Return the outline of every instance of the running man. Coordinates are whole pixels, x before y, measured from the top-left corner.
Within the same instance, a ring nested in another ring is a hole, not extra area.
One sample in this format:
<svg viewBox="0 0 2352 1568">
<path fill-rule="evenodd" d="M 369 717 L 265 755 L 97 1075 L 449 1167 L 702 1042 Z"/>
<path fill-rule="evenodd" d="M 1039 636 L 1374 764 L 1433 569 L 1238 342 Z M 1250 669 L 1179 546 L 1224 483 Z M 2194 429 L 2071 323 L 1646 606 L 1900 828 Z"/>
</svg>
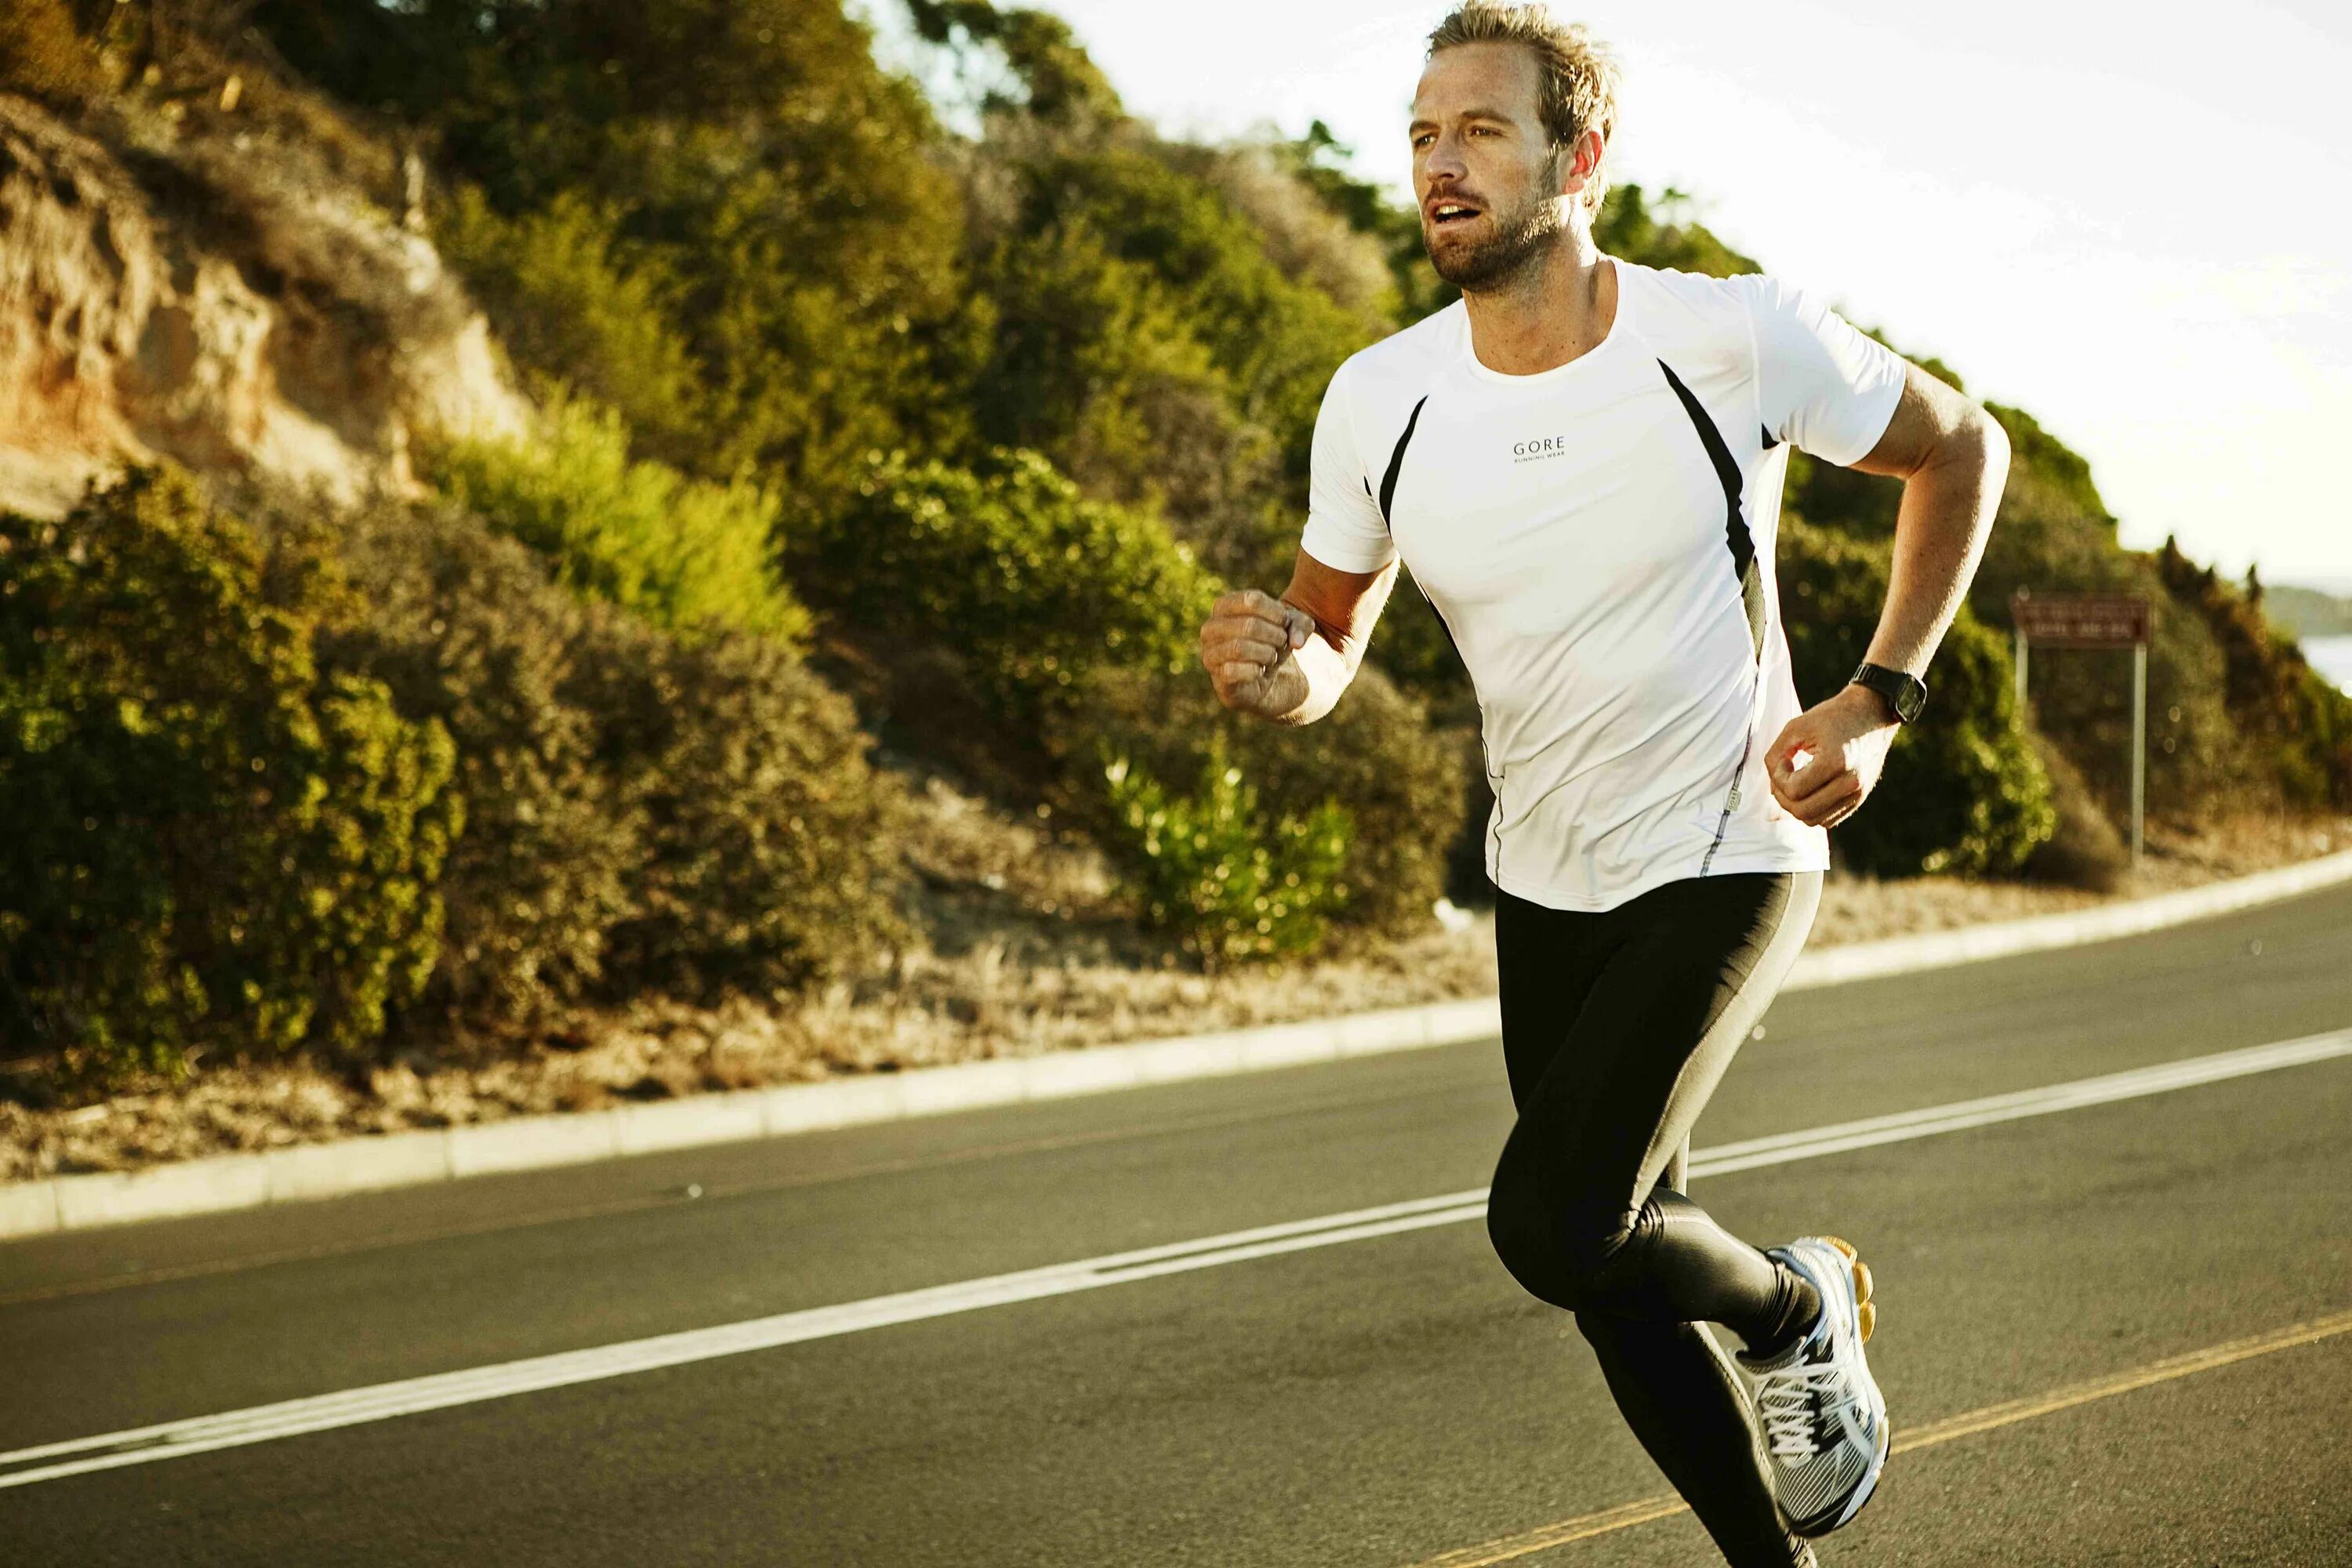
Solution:
<svg viewBox="0 0 2352 1568">
<path fill-rule="evenodd" d="M 1765 276 L 1720 279 L 1648 268 L 1600 254 L 1591 235 L 1615 114 L 1615 68 L 1587 33 L 1531 6 L 1473 0 L 1433 32 L 1410 130 L 1426 251 L 1464 300 L 1349 360 L 1331 381 L 1314 437 L 1310 509 L 1288 589 L 1227 595 L 1202 631 L 1202 658 L 1226 707 L 1295 726 L 1328 713 L 1352 679 L 1402 560 L 1442 616 L 1475 686 L 1494 805 L 1485 850 L 1496 903 L 1504 1058 L 1518 1115 L 1494 1176 L 1488 1228 L 1505 1267 L 1534 1296 L 1574 1313 L 1631 1427 L 1734 1564 L 1789 1568 L 1868 1500 L 1887 1455 L 1888 1419 L 1863 1352 L 1873 1326 L 1869 1272 L 1843 1241 L 1812 1236 L 1762 1251 L 1726 1231 L 1685 1194 L 1688 1139 L 1700 1110 L 1784 979 L 1815 917 L 1832 828 L 1868 798 L 1897 728 L 1920 711 L 1924 673 L 1973 574 L 2007 469 L 2006 439 L 1979 406 L 1854 330 L 1812 296 Z M 1865 661 L 1846 689 L 1801 713 L 1781 624 L 1772 555 L 1788 447 L 1904 481 L 1888 597 Z M 1753 1400 L 1704 1328 L 1737 1333 Z"/>
</svg>

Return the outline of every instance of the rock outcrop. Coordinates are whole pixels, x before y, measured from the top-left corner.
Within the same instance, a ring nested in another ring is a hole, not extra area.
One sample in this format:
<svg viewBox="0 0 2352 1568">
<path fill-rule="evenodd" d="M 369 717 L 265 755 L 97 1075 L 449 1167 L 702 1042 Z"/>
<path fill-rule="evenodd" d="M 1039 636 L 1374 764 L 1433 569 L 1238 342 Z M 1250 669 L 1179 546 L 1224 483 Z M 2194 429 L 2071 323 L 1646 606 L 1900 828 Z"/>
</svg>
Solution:
<svg viewBox="0 0 2352 1568">
<path fill-rule="evenodd" d="M 169 458 L 201 474 L 317 490 L 343 501 L 377 488 L 409 489 L 408 442 L 417 431 L 477 434 L 520 429 L 528 409 L 507 384 L 487 328 L 428 244 L 284 142 L 246 135 L 141 134 L 124 123 L 77 130 L 28 100 L 0 93 L 0 508 L 52 516 L 67 511 L 93 478 L 129 463 Z"/>
</svg>

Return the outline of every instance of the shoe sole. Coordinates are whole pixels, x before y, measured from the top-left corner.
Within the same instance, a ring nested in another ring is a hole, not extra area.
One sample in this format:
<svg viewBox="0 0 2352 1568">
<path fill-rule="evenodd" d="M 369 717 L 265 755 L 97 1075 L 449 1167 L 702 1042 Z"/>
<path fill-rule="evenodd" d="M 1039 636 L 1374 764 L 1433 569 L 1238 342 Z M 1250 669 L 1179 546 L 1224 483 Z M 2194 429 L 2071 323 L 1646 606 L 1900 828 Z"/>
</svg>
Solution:
<svg viewBox="0 0 2352 1568">
<path fill-rule="evenodd" d="M 1791 1532 L 1810 1541 L 1822 1538 L 1853 1521 L 1874 1497 L 1891 1447 L 1891 1425 L 1886 1415 L 1884 1398 L 1864 1361 L 1863 1375 L 1871 1389 L 1877 1415 L 1875 1452 L 1864 1478 L 1837 1514 L 1827 1520 L 1802 1524 L 1790 1521 Z M 1851 1286 L 1858 1342 L 1867 1342 L 1874 1329 L 1875 1309 L 1870 1299 L 1874 1281 L 1868 1266 L 1860 1259 L 1857 1248 L 1842 1237 L 1826 1236 L 1816 1238 L 1832 1249 L 1843 1261 Z"/>
</svg>

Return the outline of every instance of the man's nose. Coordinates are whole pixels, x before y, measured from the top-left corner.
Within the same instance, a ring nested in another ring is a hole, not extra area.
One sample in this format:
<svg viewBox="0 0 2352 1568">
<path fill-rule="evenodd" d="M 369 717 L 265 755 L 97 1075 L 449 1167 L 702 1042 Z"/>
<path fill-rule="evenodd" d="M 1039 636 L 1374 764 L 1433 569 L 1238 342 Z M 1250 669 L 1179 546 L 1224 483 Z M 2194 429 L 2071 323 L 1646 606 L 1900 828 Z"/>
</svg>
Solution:
<svg viewBox="0 0 2352 1568">
<path fill-rule="evenodd" d="M 1424 180 L 1433 185 L 1442 180 L 1459 179 L 1466 175 L 1466 166 L 1462 159 L 1460 140 L 1449 134 L 1440 134 L 1432 145 L 1423 161 L 1423 170 Z"/>
</svg>

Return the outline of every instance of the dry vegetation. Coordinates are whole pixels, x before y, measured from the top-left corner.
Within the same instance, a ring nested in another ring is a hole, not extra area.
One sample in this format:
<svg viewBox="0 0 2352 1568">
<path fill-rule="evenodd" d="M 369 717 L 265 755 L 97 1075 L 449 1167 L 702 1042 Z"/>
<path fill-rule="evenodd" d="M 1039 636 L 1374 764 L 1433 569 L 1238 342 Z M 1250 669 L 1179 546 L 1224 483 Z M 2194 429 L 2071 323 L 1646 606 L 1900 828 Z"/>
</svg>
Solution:
<svg viewBox="0 0 2352 1568">
<path fill-rule="evenodd" d="M 417 431 L 503 435 L 520 429 L 525 405 L 506 385 L 488 328 L 430 245 L 334 174 L 333 150 L 212 114 L 163 118 L 137 100 L 114 100 L 72 122 L 24 98 L 0 91 L 0 507 L 40 517 L 63 516 L 94 476 L 164 457 L 219 480 L 260 479 L 349 501 L 380 488 L 414 489 L 408 448 Z"/>
<path fill-rule="evenodd" d="M 0 1100 L 0 1180 L 126 1168 L 202 1155 L 824 1079 L 1243 1026 L 1488 994 L 1495 984 L 1491 916 L 1475 914 L 1462 930 L 1339 952 L 1320 962 L 1207 976 L 1179 967 L 1137 934 L 1096 854 L 1047 822 L 1015 821 L 932 776 L 917 781 L 920 826 L 908 851 L 917 871 L 928 943 L 902 954 L 894 973 L 785 1010 L 744 1001 L 714 1011 L 647 1005 L 597 1015 L 520 1057 L 480 1060 L 408 1054 L 358 1079 L 301 1067 L 218 1067 L 181 1086 L 159 1082 L 83 1109 L 38 1110 Z M 2103 901 L 2079 889 L 1935 877 L 1894 882 L 1833 876 L 1812 941 L 1816 948 L 2051 912 Z M 2153 830 L 2148 862 L 2116 896 L 2140 898 L 2352 847 L 2352 821 L 2245 817 L 2203 827 Z"/>
</svg>

